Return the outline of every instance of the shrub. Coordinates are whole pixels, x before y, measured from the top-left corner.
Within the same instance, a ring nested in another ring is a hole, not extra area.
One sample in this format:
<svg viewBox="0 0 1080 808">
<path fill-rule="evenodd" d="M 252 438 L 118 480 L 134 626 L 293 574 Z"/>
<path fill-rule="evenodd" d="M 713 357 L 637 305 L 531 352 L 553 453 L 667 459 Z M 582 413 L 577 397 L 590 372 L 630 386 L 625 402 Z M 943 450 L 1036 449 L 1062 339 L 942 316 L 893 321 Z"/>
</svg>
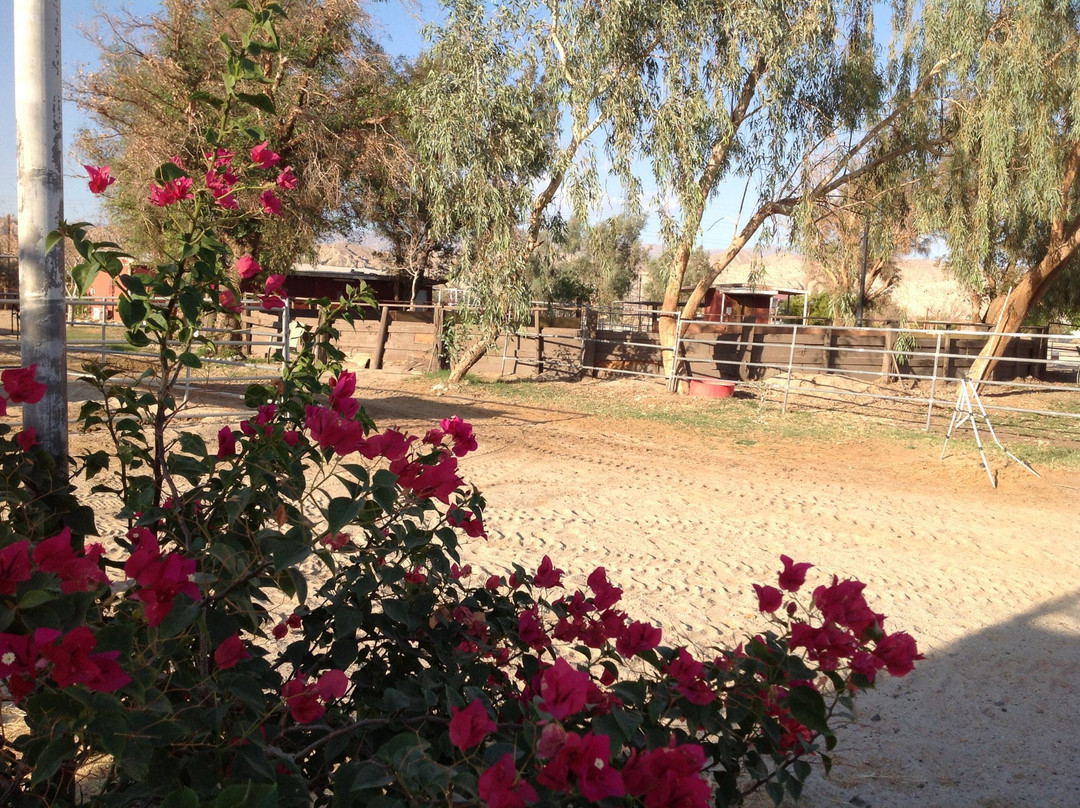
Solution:
<svg viewBox="0 0 1080 808">
<path fill-rule="evenodd" d="M 580 804 L 667 806 L 733 805 L 755 788 L 798 797 L 814 757 L 829 765 L 834 720 L 881 671 L 903 676 L 919 656 L 909 635 L 883 632 L 883 617 L 869 609 L 859 582 L 833 579 L 804 596 L 808 565 L 785 558 L 775 585 L 755 586 L 768 628 L 736 648 L 708 652 L 666 646 L 659 628 L 633 619 L 620 609 L 622 592 L 599 567 L 574 589 L 552 561 L 480 580 L 458 554 L 458 536 L 484 537 L 483 496 L 461 479 L 458 463 L 477 447 L 470 425 L 450 416 L 421 436 L 375 428 L 355 396 L 355 377 L 337 366 L 336 327 L 371 300 L 359 291 L 330 304 L 277 383 L 248 388 L 248 417 L 222 428 L 209 444 L 194 431 L 171 431 L 178 408 L 172 384 L 212 346 L 197 330 L 204 318 L 237 305 L 236 274 L 263 284 L 265 308 L 275 308 L 281 279 L 247 255 L 234 260 L 214 234 L 215 217 L 246 197 L 257 215 L 274 215 L 266 196 L 285 173 L 257 130 L 246 158 L 219 151 L 213 141 L 198 172 L 168 162 L 157 174 L 150 202 L 172 207 L 179 229 L 174 260 L 145 275 L 124 276 L 120 310 L 130 344 L 154 349 L 155 363 L 136 384 L 123 383 L 108 367 L 88 365 L 86 377 L 99 394 L 81 410 L 82 426 L 108 435 L 112 447 L 82 456 L 77 472 L 94 481 L 93 492 L 115 494 L 125 533 L 109 548 L 94 542 L 96 514 L 53 475 L 52 462 L 28 435 L 0 424 L 0 680 L 25 716 L 26 732 L 4 740 L 0 779 L 4 805 L 365 806 Z M 119 274 L 115 245 L 90 243 L 80 226 L 64 226 L 86 264 Z M 33 403 L 41 388 L 29 368 L 4 371 L 5 403 Z M 239 88 L 258 79 L 256 67 L 238 55 L 230 104 L 243 104 Z M 272 43 L 272 14 L 254 11 L 251 35 Z"/>
</svg>

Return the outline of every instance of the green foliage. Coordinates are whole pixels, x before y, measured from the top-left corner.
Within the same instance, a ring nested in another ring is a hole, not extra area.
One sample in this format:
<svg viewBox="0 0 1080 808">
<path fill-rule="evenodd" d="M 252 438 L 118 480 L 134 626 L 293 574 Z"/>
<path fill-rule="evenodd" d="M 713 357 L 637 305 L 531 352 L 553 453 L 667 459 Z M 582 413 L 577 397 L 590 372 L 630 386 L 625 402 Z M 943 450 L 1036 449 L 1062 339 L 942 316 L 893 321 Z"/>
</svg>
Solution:
<svg viewBox="0 0 1080 808">
<path fill-rule="evenodd" d="M 657 24 L 670 5 L 656 2 L 604 5 L 521 0 L 492 7 L 472 0 L 447 0 L 444 23 L 429 30 L 432 46 L 421 69 L 423 77 L 410 97 L 419 173 L 439 234 L 454 233 L 460 240 L 455 275 L 457 285 L 468 292 L 473 317 L 482 327 L 482 341 L 490 341 L 506 326 L 523 322 L 529 313 L 529 263 L 544 231 L 554 224 L 551 207 L 561 193 L 574 214 L 583 219 L 599 195 L 595 151 L 603 135 L 614 157 L 616 172 L 629 182 L 635 114 L 643 102 L 650 64 L 659 42 Z"/>
<path fill-rule="evenodd" d="M 972 2 L 932 2 L 925 5 L 921 22 L 927 62 L 950 55 L 953 64 L 941 84 L 937 112 L 950 136 L 949 147 L 941 157 L 935 182 L 927 188 L 924 216 L 946 237 L 952 271 L 987 301 L 1001 297 L 1025 278 L 1049 255 L 1051 261 L 1036 282 L 1032 298 L 1021 303 L 1026 313 L 1074 263 L 1080 193 L 1075 174 L 1078 142 L 1077 117 L 1080 95 L 1075 78 L 1079 58 L 1074 43 L 1080 32 L 1080 9 L 1076 4 L 990 3 Z"/>
<path fill-rule="evenodd" d="M 244 156 L 253 144 L 270 138 L 287 166 L 306 181 L 286 199 L 280 216 L 253 220 L 242 215 L 218 217 L 218 236 L 283 272 L 323 234 L 355 226 L 339 212 L 343 189 L 362 168 L 368 151 L 379 147 L 376 109 L 389 92 L 383 84 L 383 56 L 367 35 L 365 16 L 356 3 L 289 0 L 273 5 L 289 15 L 270 18 L 266 7 L 254 22 L 244 4 L 224 0 L 202 0 L 192 3 L 168 3 L 144 20 L 118 13 L 100 17 L 101 35 L 90 35 L 100 52 L 101 69 L 78 75 L 72 92 L 93 125 L 78 134 L 80 162 L 109 166 L 117 181 L 104 203 L 110 219 L 130 252 L 153 263 L 176 251 L 178 230 L 169 210 L 148 205 L 145 177 L 176 156 L 188 169 L 202 165 L 206 147 L 223 148 Z M 251 188 L 235 187 L 234 197 L 242 207 L 254 200 Z"/>
<path fill-rule="evenodd" d="M 539 265 L 532 289 L 533 299 L 568 303 L 587 302 L 604 307 L 624 298 L 637 278 L 644 255 L 639 239 L 645 218 L 639 215 L 620 214 L 592 225 L 575 217 L 553 234 L 553 242 L 535 256 L 535 262 Z"/>
<path fill-rule="evenodd" d="M 648 260 L 647 273 L 642 292 L 642 300 L 659 301 L 663 299 L 674 261 L 674 250 L 668 247 L 660 255 Z M 685 273 L 682 280 L 683 287 L 693 286 L 710 273 L 710 262 L 708 256 L 702 247 L 698 246 L 691 252 Z"/>
</svg>

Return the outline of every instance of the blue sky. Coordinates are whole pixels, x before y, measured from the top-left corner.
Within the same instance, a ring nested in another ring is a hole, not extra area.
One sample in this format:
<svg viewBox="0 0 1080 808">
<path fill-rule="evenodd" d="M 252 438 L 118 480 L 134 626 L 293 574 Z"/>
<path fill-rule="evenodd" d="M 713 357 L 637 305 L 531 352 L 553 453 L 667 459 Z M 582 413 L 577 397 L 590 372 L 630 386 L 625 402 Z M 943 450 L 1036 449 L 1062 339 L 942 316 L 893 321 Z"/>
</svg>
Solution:
<svg viewBox="0 0 1080 808">
<path fill-rule="evenodd" d="M 13 3 L 0 1 L 0 216 L 17 213 L 13 54 Z M 63 79 L 68 81 L 80 67 L 95 68 L 97 51 L 79 31 L 93 22 L 96 5 L 107 13 L 126 8 L 139 17 L 159 9 L 159 0 L 100 0 L 95 5 L 85 0 L 61 0 Z M 437 0 L 425 0 L 405 5 L 398 0 L 365 4 L 375 23 L 375 37 L 391 54 L 416 55 L 422 45 L 420 29 L 438 10 Z M 70 155 L 71 136 L 85 123 L 73 104 L 64 103 L 65 167 L 65 217 L 70 221 L 98 221 L 102 219 L 96 200 L 87 189 L 85 171 Z M 702 225 L 702 242 L 707 249 L 723 248 L 730 239 L 742 192 L 742 183 L 723 188 L 707 210 Z M 648 221 L 641 239 L 647 243 L 660 243 L 657 218 L 653 214 Z M 609 189 L 611 197 L 600 214 L 607 215 L 618 211 L 620 191 L 613 181 Z M 641 176 L 647 192 L 653 185 L 646 169 Z"/>
</svg>

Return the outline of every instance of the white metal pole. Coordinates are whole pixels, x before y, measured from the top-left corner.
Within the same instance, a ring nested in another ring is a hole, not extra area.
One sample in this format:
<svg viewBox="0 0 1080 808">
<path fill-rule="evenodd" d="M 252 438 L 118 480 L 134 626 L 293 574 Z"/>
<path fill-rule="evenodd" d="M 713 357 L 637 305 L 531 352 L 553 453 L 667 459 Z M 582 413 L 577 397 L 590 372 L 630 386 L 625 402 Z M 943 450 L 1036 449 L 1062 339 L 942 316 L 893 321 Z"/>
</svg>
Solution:
<svg viewBox="0 0 1080 808">
<path fill-rule="evenodd" d="M 792 331 L 792 337 L 789 355 L 789 360 L 782 406 L 782 415 L 786 414 L 786 410 L 791 384 L 794 354 L 797 342 L 798 324 L 793 324 Z"/>
<path fill-rule="evenodd" d="M 33 427 L 42 446 L 57 462 L 57 479 L 66 479 L 68 449 L 65 302 L 65 284 L 62 243 L 46 256 L 44 247 L 47 234 L 58 227 L 63 217 L 63 158 L 60 0 L 14 0 L 14 42 L 21 335 L 21 360 L 24 366 L 37 365 L 37 380 L 45 384 L 47 390 L 39 403 L 23 406 L 23 427 Z"/>
<path fill-rule="evenodd" d="M 940 329 L 937 334 L 934 358 L 932 380 L 925 431 L 930 431 L 936 390 L 938 365 L 941 348 L 942 334 Z"/>
</svg>

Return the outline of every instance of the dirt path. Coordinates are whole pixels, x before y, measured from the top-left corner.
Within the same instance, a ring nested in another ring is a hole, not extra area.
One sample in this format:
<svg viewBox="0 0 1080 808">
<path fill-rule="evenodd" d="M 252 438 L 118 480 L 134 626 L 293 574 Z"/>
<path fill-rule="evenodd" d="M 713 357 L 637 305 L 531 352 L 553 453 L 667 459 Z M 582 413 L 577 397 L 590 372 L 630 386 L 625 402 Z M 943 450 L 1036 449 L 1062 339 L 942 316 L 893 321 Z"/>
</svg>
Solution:
<svg viewBox="0 0 1080 808">
<path fill-rule="evenodd" d="M 889 617 L 888 627 L 910 631 L 927 657 L 915 673 L 860 698 L 855 724 L 842 730 L 832 778 L 813 782 L 801 804 L 816 808 L 835 805 L 953 807 L 1080 806 L 1080 760 L 1073 730 L 1080 713 L 1080 482 L 1071 473 L 1046 471 L 1039 480 L 1013 464 L 998 465 L 999 488 L 992 489 L 975 458 L 960 452 L 944 460 L 898 443 L 861 440 L 830 445 L 803 441 L 753 446 L 643 421 L 616 420 L 489 399 L 472 387 L 435 397 L 429 383 L 370 373 L 361 377 L 369 410 L 379 424 L 423 429 L 453 412 L 472 422 L 481 448 L 463 462 L 463 472 L 487 495 L 489 540 L 473 540 L 463 553 L 491 570 L 517 563 L 532 569 L 546 552 L 582 584 L 586 573 L 601 563 L 626 590 L 627 611 L 662 624 L 667 643 L 682 639 L 705 646 L 728 642 L 759 625 L 751 582 L 771 582 L 781 553 L 818 564 L 820 574 L 851 576 L 866 582 L 872 606 Z"/>
</svg>

